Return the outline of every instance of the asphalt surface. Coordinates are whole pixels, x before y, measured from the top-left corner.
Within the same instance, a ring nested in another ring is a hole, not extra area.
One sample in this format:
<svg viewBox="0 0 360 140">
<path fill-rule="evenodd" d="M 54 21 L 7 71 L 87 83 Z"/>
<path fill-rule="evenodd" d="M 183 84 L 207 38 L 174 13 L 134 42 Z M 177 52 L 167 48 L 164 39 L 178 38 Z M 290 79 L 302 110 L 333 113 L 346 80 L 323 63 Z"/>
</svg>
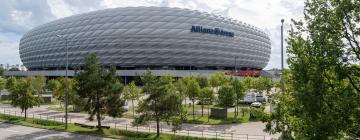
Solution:
<svg viewBox="0 0 360 140">
<path fill-rule="evenodd" d="M 11 124 L 0 122 L 0 139 L 3 140 L 112 140 L 112 139 L 94 136 L 79 134 L 70 133 L 66 132 L 62 132 L 53 130 L 39 129 L 40 128 L 29 127 L 18 125 Z"/>
</svg>

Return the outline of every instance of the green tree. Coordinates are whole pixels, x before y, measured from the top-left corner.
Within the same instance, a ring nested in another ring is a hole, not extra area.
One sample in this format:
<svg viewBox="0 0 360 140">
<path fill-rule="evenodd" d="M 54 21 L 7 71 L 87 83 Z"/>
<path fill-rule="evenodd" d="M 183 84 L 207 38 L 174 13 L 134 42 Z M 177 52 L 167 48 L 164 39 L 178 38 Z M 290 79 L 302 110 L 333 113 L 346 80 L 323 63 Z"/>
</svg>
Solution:
<svg viewBox="0 0 360 140">
<path fill-rule="evenodd" d="M 10 92 L 9 96 L 11 101 L 11 105 L 12 105 L 15 107 L 20 107 L 20 108 L 25 114 L 25 121 L 27 117 L 27 111 L 28 109 L 33 107 L 34 106 L 38 106 L 41 104 L 42 100 L 42 99 L 33 86 L 32 82 L 30 78 L 22 78 L 24 79 L 17 80 L 17 81 L 12 84 L 14 84 L 12 88 L 10 88 Z"/>
<path fill-rule="evenodd" d="M 359 69 L 358 64 L 359 60 L 359 38 L 360 32 L 358 32 L 360 19 L 360 1 L 350 0 L 339 1 L 323 0 L 319 1 L 311 0 L 305 1 L 305 17 L 304 21 L 293 21 L 293 26 L 289 33 L 287 52 L 290 54 L 288 60 L 291 79 L 289 84 L 291 88 L 282 95 L 278 96 L 275 112 L 269 116 L 266 130 L 273 133 L 280 132 L 282 139 L 342 139 L 351 136 L 360 136 L 359 131 L 359 120 L 356 116 L 357 110 L 360 106 L 359 83 Z"/>
<path fill-rule="evenodd" d="M 61 109 L 62 107 L 62 103 L 64 100 L 63 101 L 64 97 L 64 90 L 65 90 L 63 86 L 61 84 L 58 79 L 51 79 L 53 80 L 49 80 L 47 84 L 47 89 L 48 89 L 52 92 L 52 96 L 59 101 L 61 101 L 60 103 Z"/>
<path fill-rule="evenodd" d="M 248 76 L 243 79 L 244 86 L 245 86 L 247 90 L 249 90 L 253 89 L 254 85 L 254 79 L 255 78 L 251 77 Z"/>
<path fill-rule="evenodd" d="M 46 82 L 46 78 L 43 76 L 37 76 L 35 77 L 26 77 L 28 81 L 29 80 L 32 85 L 32 86 L 35 90 L 37 94 L 41 96 L 41 95 L 45 93 Z"/>
<path fill-rule="evenodd" d="M 129 85 L 125 86 L 124 90 L 123 91 L 125 99 L 130 100 L 131 100 L 133 113 L 133 116 L 135 116 L 135 111 L 134 100 L 138 100 L 141 96 L 141 91 L 142 93 L 141 89 L 136 86 L 134 81 L 132 81 Z"/>
<path fill-rule="evenodd" d="M 170 76 L 165 76 L 160 78 L 160 79 L 152 75 L 150 71 L 147 71 L 141 78 L 142 82 L 144 86 L 143 91 L 148 94 L 147 98 L 140 101 L 137 111 L 141 114 L 140 117 L 135 119 L 135 123 L 143 123 L 147 121 L 154 120 L 156 121 L 157 131 L 157 137 L 161 136 L 160 135 L 160 128 L 159 124 L 161 120 L 165 121 L 168 123 L 170 123 L 177 128 L 181 123 L 180 118 L 183 110 L 182 105 L 182 99 L 181 95 L 177 92 L 175 87 L 173 83 L 173 78 Z"/>
<path fill-rule="evenodd" d="M 204 76 L 199 76 L 195 77 L 201 89 L 211 86 L 210 85 L 208 78 Z"/>
<path fill-rule="evenodd" d="M 193 120 L 195 120 L 195 102 L 199 96 L 200 95 L 200 91 L 201 91 L 200 87 L 197 81 L 195 80 L 197 79 L 191 79 L 188 84 L 187 87 L 188 85 L 188 96 L 189 98 L 192 102 L 192 110 Z"/>
<path fill-rule="evenodd" d="M 232 81 L 232 87 L 234 88 L 235 96 L 235 114 L 234 112 L 235 117 L 234 115 L 235 119 L 238 115 L 239 110 L 238 103 L 241 102 L 239 101 L 245 97 L 245 94 L 246 88 L 243 83 L 243 82 L 236 78 L 233 80 Z"/>
<path fill-rule="evenodd" d="M 2 67 L 0 67 L 0 77 L 3 76 L 3 75 L 5 71 L 6 70 Z"/>
<path fill-rule="evenodd" d="M 202 109 L 203 109 L 203 105 L 208 105 L 207 116 L 208 114 L 208 121 L 209 123 L 210 109 L 210 104 L 211 106 L 215 98 L 215 95 L 213 89 L 210 87 L 206 87 L 201 89 L 201 93 L 199 97 L 200 102 L 202 103 L 201 106 L 202 104 Z M 203 115 L 203 111 L 202 112 L 202 117 Z"/>
<path fill-rule="evenodd" d="M 215 88 L 228 83 L 230 82 L 230 80 L 229 76 L 227 76 L 222 72 L 218 72 L 214 74 L 209 78 L 211 79 L 209 79 L 211 86 Z"/>
<path fill-rule="evenodd" d="M 188 95 L 188 88 L 189 82 L 191 79 L 191 77 L 184 77 L 180 79 L 176 82 L 176 87 L 177 89 L 180 93 L 181 94 L 184 101 L 185 105 L 187 104 L 186 100 Z"/>
<path fill-rule="evenodd" d="M 5 79 L 1 77 L 0 78 L 0 91 L 4 89 L 6 86 L 6 79 Z"/>
<path fill-rule="evenodd" d="M 77 72 L 75 78 L 78 82 L 77 94 L 79 94 L 80 98 L 84 98 L 86 101 L 84 108 L 90 114 L 89 119 L 93 120 L 94 116 L 96 116 L 98 129 L 100 130 L 102 129 L 101 125 L 101 121 L 104 117 L 102 116 L 106 114 L 112 117 L 116 117 L 121 116 L 124 111 L 123 107 L 124 105 L 124 101 L 121 97 L 123 86 L 120 82 L 116 75 L 116 70 L 114 66 L 109 69 L 104 69 L 98 64 L 97 59 L 95 54 L 91 54 L 86 57 L 85 63 L 83 71 Z"/>
<path fill-rule="evenodd" d="M 9 77 L 9 79 L 8 77 L 6 81 L 5 88 L 8 90 L 12 90 L 12 88 L 15 88 L 15 84 L 17 80 L 15 77 Z"/>
<path fill-rule="evenodd" d="M 62 101 L 60 103 L 61 108 L 62 106 L 62 104 L 61 103 L 65 101 L 66 87 L 66 78 L 62 77 L 58 77 L 60 78 L 50 80 L 47 85 L 47 88 L 52 91 L 53 97 L 55 97 L 58 101 Z M 70 104 L 74 105 L 72 106 L 74 107 L 79 100 L 78 101 L 77 87 L 77 83 L 76 79 L 70 78 L 68 78 L 69 94 L 68 93 L 69 103 Z"/>
<path fill-rule="evenodd" d="M 271 89 L 273 86 L 272 80 L 268 78 L 261 76 L 259 77 L 255 80 L 254 81 L 253 86 L 256 91 L 262 93 L 265 91 L 268 96 Z"/>
<path fill-rule="evenodd" d="M 234 94 L 234 90 L 232 86 L 228 85 L 224 85 L 222 86 L 221 86 L 218 92 L 218 104 L 223 107 L 227 109 L 228 108 L 234 105 L 234 103 L 236 99 L 236 95 Z"/>
</svg>

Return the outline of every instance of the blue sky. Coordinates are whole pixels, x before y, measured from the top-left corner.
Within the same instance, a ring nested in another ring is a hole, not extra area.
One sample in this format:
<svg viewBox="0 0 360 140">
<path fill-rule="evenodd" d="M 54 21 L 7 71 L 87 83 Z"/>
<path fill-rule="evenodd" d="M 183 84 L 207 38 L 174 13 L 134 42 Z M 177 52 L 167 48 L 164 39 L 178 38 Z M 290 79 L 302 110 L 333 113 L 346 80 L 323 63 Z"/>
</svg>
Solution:
<svg viewBox="0 0 360 140">
<path fill-rule="evenodd" d="M 303 16 L 303 0 L 3 0 L 0 5 L 0 64 L 21 64 L 18 52 L 19 41 L 22 35 L 34 27 L 48 22 L 54 20 L 64 17 L 96 10 L 119 7 L 151 6 L 174 7 L 185 8 L 213 13 L 228 17 L 248 23 L 258 27 L 266 32 L 270 36 L 272 45 L 272 53 L 269 64 L 265 69 L 278 68 L 280 67 L 280 22 L 281 18 L 285 18 L 285 30 L 290 29 L 290 19 L 301 19 Z"/>
</svg>

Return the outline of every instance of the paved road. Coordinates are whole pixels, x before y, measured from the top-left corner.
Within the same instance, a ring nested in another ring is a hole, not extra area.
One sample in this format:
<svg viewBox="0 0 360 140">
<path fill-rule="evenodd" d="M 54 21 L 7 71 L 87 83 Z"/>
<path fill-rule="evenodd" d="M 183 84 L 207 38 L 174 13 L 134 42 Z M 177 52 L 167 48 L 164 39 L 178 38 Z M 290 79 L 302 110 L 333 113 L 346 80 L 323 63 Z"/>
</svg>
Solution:
<svg viewBox="0 0 360 140">
<path fill-rule="evenodd" d="M 41 129 L 32 127 L 28 127 L 19 125 L 16 125 L 5 123 L 0 122 L 0 139 L 3 140 L 50 140 L 48 139 L 55 140 L 105 140 L 112 140 L 112 139 L 93 136 L 80 134 L 76 134 L 51 130 Z"/>
<path fill-rule="evenodd" d="M 278 138 L 280 135 L 271 135 L 262 131 L 265 127 L 265 124 L 261 122 L 250 122 L 248 123 L 240 124 L 218 125 L 207 125 L 187 124 L 183 124 L 182 130 L 183 129 L 185 136 L 187 133 L 187 131 L 196 131 L 201 133 L 203 131 L 208 132 L 208 134 L 204 133 L 204 136 L 209 135 L 213 135 L 215 136 L 214 132 L 221 133 L 225 133 L 229 134 L 232 133 L 236 134 L 255 135 L 263 135 L 268 140 L 272 138 Z M 29 118 L 33 116 L 29 115 L 34 113 L 39 115 L 40 113 L 44 117 L 52 118 L 53 117 L 60 118 L 64 116 L 64 112 L 49 110 L 45 109 L 50 106 L 43 105 L 45 106 L 35 107 L 28 110 Z M 134 119 L 120 118 L 115 118 L 106 117 L 102 122 L 103 125 L 107 125 L 115 128 L 115 122 L 118 128 L 122 124 L 124 128 L 126 124 L 130 124 Z M 87 114 L 77 113 L 69 113 L 69 117 L 71 118 L 71 122 L 84 123 L 82 124 L 96 125 L 96 121 L 91 121 L 87 120 L 88 116 Z M 13 107 L 9 105 L 0 104 L 0 111 L 3 111 L 3 109 L 8 110 L 20 112 L 20 109 Z M 171 133 L 170 127 L 165 123 L 160 123 L 161 127 L 164 128 L 164 131 L 167 130 Z M 152 133 L 155 132 L 155 123 L 150 123 Z M 148 131 L 147 129 L 145 130 L 138 130 L 141 131 Z M 132 129 L 136 131 L 136 129 Z"/>
</svg>

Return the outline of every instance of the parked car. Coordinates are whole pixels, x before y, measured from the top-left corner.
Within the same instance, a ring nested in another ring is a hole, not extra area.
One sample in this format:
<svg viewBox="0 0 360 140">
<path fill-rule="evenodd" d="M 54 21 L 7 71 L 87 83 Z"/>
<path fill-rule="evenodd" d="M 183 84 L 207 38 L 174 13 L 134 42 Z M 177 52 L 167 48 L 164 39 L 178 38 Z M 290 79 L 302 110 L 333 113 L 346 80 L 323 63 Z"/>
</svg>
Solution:
<svg viewBox="0 0 360 140">
<path fill-rule="evenodd" d="M 239 103 L 248 104 L 252 104 L 250 103 L 256 102 L 256 94 L 253 92 L 248 92 L 248 94 L 247 92 L 244 98 L 245 99 L 240 100 Z"/>
<path fill-rule="evenodd" d="M 251 102 L 251 107 L 256 107 L 257 108 L 261 107 L 262 104 L 259 102 L 253 102 L 252 104 Z"/>
<path fill-rule="evenodd" d="M 125 103 L 123 107 L 123 108 L 125 111 L 129 111 L 129 106 L 127 101 L 125 101 Z"/>
<path fill-rule="evenodd" d="M 265 101 L 265 97 L 262 95 L 257 95 L 256 97 L 256 101 L 259 102 L 264 102 Z"/>
</svg>

